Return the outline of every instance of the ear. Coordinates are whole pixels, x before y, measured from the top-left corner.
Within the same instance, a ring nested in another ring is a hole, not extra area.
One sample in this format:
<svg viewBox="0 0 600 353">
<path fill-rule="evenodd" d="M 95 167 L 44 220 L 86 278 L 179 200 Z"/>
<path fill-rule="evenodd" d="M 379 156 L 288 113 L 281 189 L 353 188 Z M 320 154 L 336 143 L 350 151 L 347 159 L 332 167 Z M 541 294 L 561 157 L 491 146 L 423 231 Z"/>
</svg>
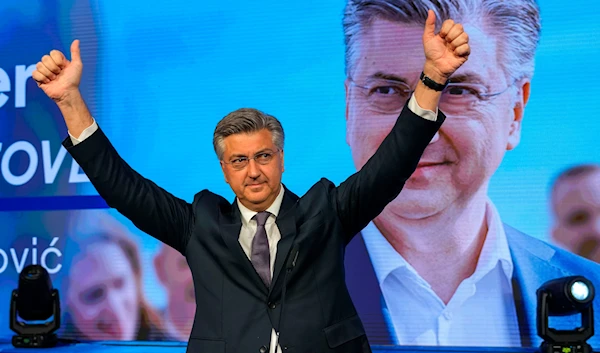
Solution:
<svg viewBox="0 0 600 353">
<path fill-rule="evenodd" d="M 345 109 L 346 131 L 346 142 L 349 146 L 350 145 L 349 136 L 349 128 L 348 123 L 349 125 L 349 121 L 350 97 L 350 86 L 351 82 L 349 77 L 348 76 L 344 82 L 345 94 Z"/>
<path fill-rule="evenodd" d="M 518 91 L 515 100 L 513 110 L 513 120 L 511 121 L 506 150 L 512 150 L 519 144 L 521 135 L 522 123 L 525 107 L 529 99 L 530 93 L 530 80 L 528 79 L 519 83 Z"/>
<path fill-rule="evenodd" d="M 283 173 L 285 171 L 284 156 L 284 150 L 282 149 L 280 153 L 281 153 L 281 172 Z"/>
</svg>

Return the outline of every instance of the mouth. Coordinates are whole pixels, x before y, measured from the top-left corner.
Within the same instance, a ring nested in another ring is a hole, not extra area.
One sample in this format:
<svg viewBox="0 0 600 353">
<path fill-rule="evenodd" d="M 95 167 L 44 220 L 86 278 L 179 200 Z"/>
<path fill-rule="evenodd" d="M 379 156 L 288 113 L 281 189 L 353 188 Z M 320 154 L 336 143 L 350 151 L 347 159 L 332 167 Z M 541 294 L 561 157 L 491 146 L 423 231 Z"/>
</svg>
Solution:
<svg viewBox="0 0 600 353">
<path fill-rule="evenodd" d="M 116 324 L 111 325 L 111 324 L 103 320 L 101 320 L 101 321 L 97 323 L 97 329 L 110 337 L 116 337 L 120 334 L 119 333 L 116 327 Z"/>
<path fill-rule="evenodd" d="M 438 162 L 424 161 L 418 163 L 417 168 L 435 167 L 438 166 L 448 165 L 451 163 L 447 161 Z"/>
</svg>

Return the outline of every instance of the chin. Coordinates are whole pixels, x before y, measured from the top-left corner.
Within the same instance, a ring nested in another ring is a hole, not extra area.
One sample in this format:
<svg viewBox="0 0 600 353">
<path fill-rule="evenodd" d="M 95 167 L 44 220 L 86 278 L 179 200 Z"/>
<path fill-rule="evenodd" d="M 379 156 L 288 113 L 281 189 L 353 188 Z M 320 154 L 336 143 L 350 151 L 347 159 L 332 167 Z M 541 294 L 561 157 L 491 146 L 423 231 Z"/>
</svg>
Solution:
<svg viewBox="0 0 600 353">
<path fill-rule="evenodd" d="M 445 200 L 439 197 L 439 194 L 434 195 L 431 191 L 419 190 L 403 190 L 399 196 L 387 206 L 382 214 L 390 215 L 390 213 L 396 218 L 400 218 L 416 220 L 426 218 L 441 212 L 445 208 L 446 204 Z"/>
<path fill-rule="evenodd" d="M 267 195 L 255 194 L 251 194 L 246 196 L 246 199 L 250 202 L 255 204 L 259 204 L 263 202 L 267 199 Z"/>
<path fill-rule="evenodd" d="M 251 192 L 247 192 L 245 196 L 248 201 L 255 204 L 259 204 L 267 200 L 270 193 L 263 191 L 260 192 L 256 192 L 256 193 Z"/>
</svg>

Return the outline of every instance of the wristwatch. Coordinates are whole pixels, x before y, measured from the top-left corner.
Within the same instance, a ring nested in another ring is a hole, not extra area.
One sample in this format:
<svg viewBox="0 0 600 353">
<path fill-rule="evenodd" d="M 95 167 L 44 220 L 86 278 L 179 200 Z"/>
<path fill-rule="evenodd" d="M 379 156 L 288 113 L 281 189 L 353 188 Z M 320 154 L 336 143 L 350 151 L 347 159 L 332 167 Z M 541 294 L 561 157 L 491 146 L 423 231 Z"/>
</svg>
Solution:
<svg viewBox="0 0 600 353">
<path fill-rule="evenodd" d="M 423 71 L 420 76 L 420 80 L 422 81 L 424 85 L 436 91 L 443 91 L 447 86 L 449 82 L 449 80 L 448 80 L 443 84 L 438 83 L 433 80 L 427 76 L 426 76 Z"/>
</svg>

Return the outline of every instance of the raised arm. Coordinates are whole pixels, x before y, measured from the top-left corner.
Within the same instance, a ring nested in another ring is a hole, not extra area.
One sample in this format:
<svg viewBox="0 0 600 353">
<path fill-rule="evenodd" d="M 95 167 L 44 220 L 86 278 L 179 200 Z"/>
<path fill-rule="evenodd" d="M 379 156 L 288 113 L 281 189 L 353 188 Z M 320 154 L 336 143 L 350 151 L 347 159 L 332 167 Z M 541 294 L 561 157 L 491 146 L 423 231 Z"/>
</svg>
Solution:
<svg viewBox="0 0 600 353">
<path fill-rule="evenodd" d="M 96 189 L 109 206 L 116 209 L 135 224 L 138 228 L 181 252 L 185 249 L 193 224 L 193 212 L 190 204 L 174 196 L 134 171 L 118 154 L 102 131 L 96 124 L 81 95 L 79 88 L 83 66 L 80 55 L 79 41 L 75 40 L 71 46 L 71 61 L 67 60 L 63 53 L 54 49 L 38 63 L 32 77 L 47 96 L 55 101 L 63 116 L 70 135 L 63 144 L 80 166 Z"/>
<path fill-rule="evenodd" d="M 340 219 L 347 232 L 348 241 L 382 211 L 386 205 L 398 196 L 408 178 L 413 174 L 424 151 L 445 119 L 441 111 L 433 121 L 418 115 L 420 108 L 436 112 L 444 85 L 452 74 L 466 61 L 470 53 L 467 35 L 461 25 L 449 20 L 445 21 L 439 33 L 435 33 L 435 14 L 430 9 L 422 37 L 425 57 L 423 72 L 426 77 L 418 83 L 413 95 L 403 110 L 392 129 L 374 154 L 359 171 L 349 178 L 333 191 L 335 206 Z"/>
</svg>

